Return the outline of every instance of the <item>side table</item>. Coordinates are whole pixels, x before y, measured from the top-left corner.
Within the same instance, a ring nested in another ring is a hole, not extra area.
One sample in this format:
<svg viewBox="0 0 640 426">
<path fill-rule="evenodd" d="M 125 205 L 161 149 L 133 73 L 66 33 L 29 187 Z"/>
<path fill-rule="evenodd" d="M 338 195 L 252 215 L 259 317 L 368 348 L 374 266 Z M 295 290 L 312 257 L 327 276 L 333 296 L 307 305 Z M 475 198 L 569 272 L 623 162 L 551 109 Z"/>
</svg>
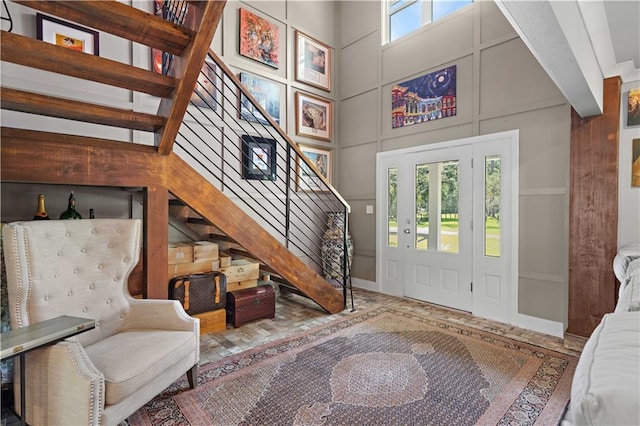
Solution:
<svg viewBox="0 0 640 426">
<path fill-rule="evenodd" d="M 25 354 L 30 351 L 41 347 L 45 345 L 52 344 L 64 339 L 95 328 L 95 321 L 90 319 L 67 316 L 62 316 L 37 323 L 1 334 L 1 360 L 20 355 L 20 366 L 21 424 L 26 425 L 25 416 L 26 407 L 25 404 Z"/>
</svg>

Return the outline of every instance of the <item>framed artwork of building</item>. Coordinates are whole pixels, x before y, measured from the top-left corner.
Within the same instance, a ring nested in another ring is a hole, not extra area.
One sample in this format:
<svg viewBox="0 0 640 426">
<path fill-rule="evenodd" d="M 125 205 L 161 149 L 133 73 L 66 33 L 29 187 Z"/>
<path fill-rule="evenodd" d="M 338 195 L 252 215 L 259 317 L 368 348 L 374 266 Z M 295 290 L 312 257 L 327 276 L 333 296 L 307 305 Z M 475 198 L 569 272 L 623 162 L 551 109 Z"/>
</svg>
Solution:
<svg viewBox="0 0 640 426">
<path fill-rule="evenodd" d="M 456 96 L 456 65 L 409 80 L 392 86 L 392 128 L 399 128 L 457 115 Z"/>
</svg>

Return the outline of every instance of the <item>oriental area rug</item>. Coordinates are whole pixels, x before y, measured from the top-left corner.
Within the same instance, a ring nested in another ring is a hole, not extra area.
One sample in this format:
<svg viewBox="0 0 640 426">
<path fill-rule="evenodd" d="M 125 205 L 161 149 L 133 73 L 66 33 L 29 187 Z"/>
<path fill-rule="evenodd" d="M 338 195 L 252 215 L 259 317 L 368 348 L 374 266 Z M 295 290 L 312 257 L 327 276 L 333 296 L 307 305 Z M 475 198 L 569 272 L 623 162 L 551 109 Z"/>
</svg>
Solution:
<svg viewBox="0 0 640 426">
<path fill-rule="evenodd" d="M 326 325 L 200 367 L 198 389 L 190 390 L 185 379 L 178 381 L 128 419 L 130 425 L 438 425 L 558 424 L 570 395 L 570 386 L 577 358 L 475 329 L 435 319 L 410 311 L 380 307 L 354 314 Z"/>
</svg>

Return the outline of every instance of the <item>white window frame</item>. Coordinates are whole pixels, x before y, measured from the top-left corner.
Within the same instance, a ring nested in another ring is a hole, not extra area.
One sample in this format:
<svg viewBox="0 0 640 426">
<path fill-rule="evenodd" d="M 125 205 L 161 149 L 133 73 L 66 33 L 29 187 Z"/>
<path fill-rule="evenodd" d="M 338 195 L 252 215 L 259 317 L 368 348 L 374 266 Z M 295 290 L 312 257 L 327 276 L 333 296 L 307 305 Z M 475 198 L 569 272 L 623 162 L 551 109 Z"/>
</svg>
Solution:
<svg viewBox="0 0 640 426">
<path fill-rule="evenodd" d="M 390 40 L 391 34 L 391 16 L 418 2 L 422 3 L 421 10 L 422 14 L 420 27 L 400 37 L 394 41 L 400 39 L 432 22 L 433 4 L 433 0 L 410 0 L 396 9 L 392 11 L 393 5 L 404 0 L 384 0 L 382 3 L 383 7 L 382 20 L 383 18 L 382 27 L 383 31 L 382 36 L 383 37 L 382 44 L 387 44 L 393 42 Z M 472 0 L 472 2 L 476 2 L 478 0 Z"/>
</svg>

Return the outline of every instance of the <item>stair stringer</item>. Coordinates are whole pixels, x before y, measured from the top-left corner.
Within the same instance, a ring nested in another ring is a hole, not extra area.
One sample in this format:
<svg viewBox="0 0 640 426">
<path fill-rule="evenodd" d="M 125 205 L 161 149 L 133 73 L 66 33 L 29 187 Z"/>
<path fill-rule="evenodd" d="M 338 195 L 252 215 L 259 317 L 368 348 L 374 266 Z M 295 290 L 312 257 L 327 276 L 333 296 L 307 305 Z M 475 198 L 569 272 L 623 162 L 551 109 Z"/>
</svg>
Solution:
<svg viewBox="0 0 640 426">
<path fill-rule="evenodd" d="M 269 233 L 236 204 L 176 154 L 172 152 L 166 162 L 165 185 L 171 193 L 243 247 L 256 259 L 271 268 L 283 278 L 330 313 L 337 313 L 343 310 L 344 302 L 341 293 L 337 290 Z"/>
</svg>

